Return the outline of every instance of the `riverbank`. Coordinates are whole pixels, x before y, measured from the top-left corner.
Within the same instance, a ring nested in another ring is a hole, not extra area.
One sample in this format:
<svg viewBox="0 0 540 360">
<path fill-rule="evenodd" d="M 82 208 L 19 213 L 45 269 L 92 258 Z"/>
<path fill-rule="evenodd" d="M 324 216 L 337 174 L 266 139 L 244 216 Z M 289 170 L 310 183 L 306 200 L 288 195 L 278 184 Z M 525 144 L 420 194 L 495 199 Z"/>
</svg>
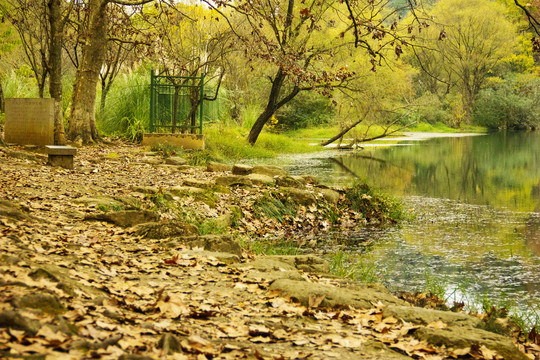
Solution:
<svg viewBox="0 0 540 360">
<path fill-rule="evenodd" d="M 315 256 L 255 256 L 248 248 L 250 238 L 278 238 L 287 235 L 307 243 L 328 227 L 333 216 L 341 227 L 364 225 L 368 220 L 353 210 L 329 211 L 346 196 L 339 189 L 317 186 L 313 176 L 291 177 L 278 168 L 241 166 L 231 167 L 217 163 L 197 168 L 172 155 L 167 158 L 139 147 L 119 145 L 79 148 L 74 170 L 46 167 L 44 155 L 24 149 L 0 148 L 0 251 L 1 260 L 0 349 L 3 357 L 46 356 L 53 358 L 170 359 L 300 359 L 304 358 L 385 359 L 429 358 L 529 359 L 540 352 L 538 346 L 519 342 L 517 336 L 495 334 L 482 319 L 463 314 L 412 307 L 379 285 L 364 285 L 330 276 L 328 264 Z"/>
<path fill-rule="evenodd" d="M 339 126 L 315 127 L 279 132 L 263 131 L 254 147 L 248 144 L 246 140 L 249 129 L 238 125 L 227 126 L 223 124 L 214 124 L 204 129 L 207 139 L 207 147 L 202 156 L 206 159 L 225 162 L 252 159 L 272 158 L 284 154 L 291 154 L 310 153 L 333 149 L 335 145 L 323 147 L 319 144 L 341 132 Z M 486 128 L 472 127 L 461 129 L 454 129 L 442 125 L 434 126 L 427 124 L 419 124 L 418 126 L 395 133 L 391 136 L 386 137 L 373 142 L 359 143 L 360 146 L 372 146 L 378 143 L 399 143 L 401 137 L 413 141 L 439 136 L 464 136 L 481 134 L 486 132 Z M 342 146 L 352 143 L 353 138 L 372 137 L 378 136 L 384 132 L 384 127 L 377 125 L 369 126 L 360 124 L 351 133 L 347 134 L 342 142 Z"/>
</svg>

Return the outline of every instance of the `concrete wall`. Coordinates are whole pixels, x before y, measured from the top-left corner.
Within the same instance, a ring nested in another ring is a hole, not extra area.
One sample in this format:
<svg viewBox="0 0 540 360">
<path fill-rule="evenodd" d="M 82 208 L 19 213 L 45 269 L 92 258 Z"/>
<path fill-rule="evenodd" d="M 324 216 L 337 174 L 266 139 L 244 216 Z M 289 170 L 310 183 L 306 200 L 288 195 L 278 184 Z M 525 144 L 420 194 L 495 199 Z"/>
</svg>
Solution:
<svg viewBox="0 0 540 360">
<path fill-rule="evenodd" d="M 5 142 L 10 143 L 24 145 L 36 145 L 40 146 L 51 145 L 54 143 L 54 100 L 49 98 L 9 98 L 5 100 L 5 126 L 4 128 Z"/>
</svg>

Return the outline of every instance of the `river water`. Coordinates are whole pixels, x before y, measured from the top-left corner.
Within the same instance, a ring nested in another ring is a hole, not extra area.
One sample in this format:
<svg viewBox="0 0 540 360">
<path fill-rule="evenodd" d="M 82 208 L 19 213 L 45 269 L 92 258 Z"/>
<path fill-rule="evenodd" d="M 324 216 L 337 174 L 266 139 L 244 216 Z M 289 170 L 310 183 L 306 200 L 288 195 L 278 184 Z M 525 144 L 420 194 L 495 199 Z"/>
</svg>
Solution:
<svg viewBox="0 0 540 360">
<path fill-rule="evenodd" d="M 492 303 L 511 302 L 514 309 L 529 314 L 531 322 L 540 322 L 540 133 L 515 133 L 505 132 L 479 136 L 441 137 L 418 141 L 404 139 L 391 147 L 366 147 L 363 151 L 351 152 L 330 151 L 277 160 L 293 174 L 315 173 L 324 184 L 350 185 L 359 179 L 401 198 L 405 206 L 415 214 L 415 218 L 399 227 L 367 228 L 352 234 L 346 239 L 347 251 L 356 252 L 354 243 L 362 243 L 367 239 L 376 239 L 370 250 L 361 255 L 380 281 L 393 290 L 420 291 L 437 289 L 444 292 L 447 302 L 464 301 L 472 307 L 486 299 Z"/>
</svg>

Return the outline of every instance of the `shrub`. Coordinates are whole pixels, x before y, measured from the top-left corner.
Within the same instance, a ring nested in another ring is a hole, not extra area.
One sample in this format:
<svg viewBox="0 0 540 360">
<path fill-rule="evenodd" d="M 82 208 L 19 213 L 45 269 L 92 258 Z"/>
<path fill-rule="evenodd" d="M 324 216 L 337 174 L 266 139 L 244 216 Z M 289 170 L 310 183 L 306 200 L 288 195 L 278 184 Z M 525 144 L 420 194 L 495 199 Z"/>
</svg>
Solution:
<svg viewBox="0 0 540 360">
<path fill-rule="evenodd" d="M 298 95 L 290 102 L 281 109 L 276 115 L 277 123 L 276 128 L 284 130 L 289 129 L 298 129 L 312 126 L 325 125 L 331 122 L 335 116 L 335 108 L 328 98 L 313 92 L 305 92 Z"/>
<path fill-rule="evenodd" d="M 540 80 L 535 78 L 519 77 L 507 80 L 493 88 L 482 90 L 474 106 L 473 121 L 478 125 L 496 129 L 537 129 L 540 125 Z"/>
</svg>

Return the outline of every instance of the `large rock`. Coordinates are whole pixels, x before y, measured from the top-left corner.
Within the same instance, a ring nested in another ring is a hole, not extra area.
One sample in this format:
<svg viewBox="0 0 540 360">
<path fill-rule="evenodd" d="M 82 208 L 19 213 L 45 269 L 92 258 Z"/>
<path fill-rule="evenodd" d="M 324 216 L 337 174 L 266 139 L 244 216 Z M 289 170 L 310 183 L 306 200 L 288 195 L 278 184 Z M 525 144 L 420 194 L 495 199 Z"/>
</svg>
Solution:
<svg viewBox="0 0 540 360">
<path fill-rule="evenodd" d="M 295 178 L 294 178 L 290 176 L 280 176 L 276 177 L 276 183 L 277 185 L 282 187 L 299 188 L 303 188 L 305 187 L 304 183 Z"/>
<path fill-rule="evenodd" d="M 234 175 L 230 176 L 224 176 L 218 177 L 214 180 L 216 185 L 228 187 L 238 185 L 251 186 L 253 185 L 252 181 L 248 178 L 243 176 L 237 176 Z"/>
<path fill-rule="evenodd" d="M 239 175 L 243 176 L 248 175 L 252 173 L 253 167 L 251 166 L 240 164 L 235 164 L 232 168 L 232 174 L 235 175 Z"/>
<path fill-rule="evenodd" d="M 253 173 L 246 176 L 251 181 L 253 185 L 264 186 L 271 186 L 275 184 L 275 179 L 272 177 L 267 175 L 261 174 Z"/>
<path fill-rule="evenodd" d="M 160 158 L 147 158 L 142 160 L 142 163 L 150 165 L 158 165 L 163 163 L 163 160 Z"/>
<path fill-rule="evenodd" d="M 63 313 L 67 310 L 66 309 L 56 296 L 49 294 L 36 293 L 34 294 L 26 294 L 14 299 L 13 304 L 15 307 L 22 308 L 28 308 L 38 310 L 46 314 L 55 315 Z"/>
<path fill-rule="evenodd" d="M 326 201 L 332 204 L 336 205 L 338 202 L 340 198 L 340 193 L 334 190 L 323 188 L 319 188 L 321 189 L 317 189 L 317 190 L 323 197 Z"/>
<path fill-rule="evenodd" d="M 199 187 L 183 186 L 175 186 L 173 187 L 168 189 L 172 194 L 177 195 L 184 195 L 191 194 L 204 193 L 204 189 Z"/>
<path fill-rule="evenodd" d="M 232 167 L 230 165 L 214 162 L 209 162 L 206 169 L 209 172 L 220 172 L 231 171 Z"/>
<path fill-rule="evenodd" d="M 274 166 L 265 166 L 257 165 L 259 166 L 254 166 L 251 173 L 265 175 L 272 177 L 279 176 L 285 177 L 289 175 L 287 171 L 280 167 Z"/>
<path fill-rule="evenodd" d="M 296 203 L 301 205 L 308 206 L 316 203 L 316 200 L 314 196 L 308 191 L 295 188 L 284 188 L 282 189 L 286 196 Z"/>
<path fill-rule="evenodd" d="M 189 187 L 191 187 L 205 189 L 210 187 L 214 184 L 208 180 L 194 179 L 184 179 L 183 181 L 183 185 Z"/>
<path fill-rule="evenodd" d="M 198 229 L 191 224 L 183 222 L 175 221 L 164 221 L 160 222 L 156 222 L 152 223 L 141 224 L 135 227 L 133 232 L 138 235 L 143 236 L 147 238 L 157 239 L 161 239 L 171 237 L 183 236 L 198 235 Z"/>
<path fill-rule="evenodd" d="M 353 289 L 347 289 L 330 285 L 283 279 L 279 279 L 272 283 L 269 289 L 279 291 L 305 306 L 309 306 L 309 297 L 325 295 L 321 306 L 335 307 L 340 308 L 350 306 L 361 309 L 367 309 L 380 302 L 386 304 L 405 305 L 404 301 L 398 299 L 383 288 L 366 284 L 361 287 L 357 286 Z"/>
<path fill-rule="evenodd" d="M 136 192 L 144 194 L 148 194 L 152 195 L 157 193 L 159 190 L 159 188 L 158 187 L 148 186 L 132 186 L 131 189 L 134 192 Z"/>
<path fill-rule="evenodd" d="M 159 214 L 151 211 L 143 210 L 126 210 L 128 211 L 106 212 L 108 213 L 95 214 L 85 217 L 85 220 L 96 220 L 109 222 L 121 227 L 130 227 L 144 223 L 155 222 L 159 220 Z"/>
<path fill-rule="evenodd" d="M 122 207 L 123 203 L 113 198 L 104 196 L 98 197 L 90 197 L 84 196 L 71 200 L 71 201 L 76 204 L 90 205 L 103 206 L 109 208 Z"/>
<path fill-rule="evenodd" d="M 28 335 L 35 335 L 41 326 L 40 323 L 34 320 L 26 318 L 14 311 L 10 310 L 6 310 L 1 312 L 0 313 L 0 328 L 6 328 L 16 330 L 20 330 L 24 331 Z"/>
<path fill-rule="evenodd" d="M 253 261 L 237 265 L 238 268 L 243 268 L 248 270 L 247 277 L 255 281 L 275 281 L 280 279 L 284 279 L 300 281 L 304 281 L 302 274 L 299 272 L 293 264 L 283 261 L 276 257 L 270 256 L 260 256 Z"/>
<path fill-rule="evenodd" d="M 197 247 L 202 248 L 207 251 L 220 252 L 233 254 L 239 257 L 242 255 L 242 249 L 238 243 L 234 241 L 230 235 L 205 235 L 199 237 L 189 243 L 193 247 Z"/>
<path fill-rule="evenodd" d="M 436 346 L 444 346 L 448 348 L 452 348 L 461 349 L 473 346 L 484 346 L 491 350 L 495 351 L 506 360 L 525 360 L 529 358 L 515 347 L 511 339 L 482 329 L 473 328 L 453 327 L 451 326 L 443 329 L 426 327 L 418 329 L 414 332 L 414 336 L 420 340 L 424 340 Z"/>
<path fill-rule="evenodd" d="M 181 157 L 177 156 L 173 156 L 165 159 L 165 163 L 169 165 L 185 165 L 187 164 L 187 160 Z"/>
<path fill-rule="evenodd" d="M 0 217 L 5 217 L 10 218 L 16 220 L 22 220 L 26 221 L 35 220 L 37 219 L 26 213 L 21 206 L 18 205 L 7 200 L 0 200 Z"/>
<path fill-rule="evenodd" d="M 291 264 L 297 269 L 312 273 L 319 273 L 326 274 L 330 272 L 330 266 L 327 261 L 323 259 L 313 255 L 279 255 L 274 257 L 283 262 Z"/>
<path fill-rule="evenodd" d="M 403 306 L 391 305 L 384 308 L 383 313 L 384 317 L 391 316 L 401 319 L 407 322 L 415 324 L 425 325 L 439 321 L 441 321 L 451 326 L 472 327 L 477 327 L 481 322 L 481 320 L 463 313 L 457 313 L 448 311 L 444 311 L 415 307 L 408 305 Z"/>
</svg>

